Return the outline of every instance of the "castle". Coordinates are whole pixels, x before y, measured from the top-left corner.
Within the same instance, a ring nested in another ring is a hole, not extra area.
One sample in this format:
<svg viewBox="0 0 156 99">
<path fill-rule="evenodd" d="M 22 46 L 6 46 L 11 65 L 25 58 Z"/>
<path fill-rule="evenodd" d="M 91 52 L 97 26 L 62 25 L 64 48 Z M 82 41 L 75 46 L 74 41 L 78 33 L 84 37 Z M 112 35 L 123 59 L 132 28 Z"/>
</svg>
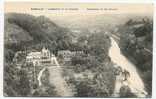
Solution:
<svg viewBox="0 0 156 99">
<path fill-rule="evenodd" d="M 54 60 L 55 56 L 54 54 L 50 53 L 50 51 L 44 47 L 43 47 L 41 51 L 39 52 L 37 51 L 28 53 L 26 57 L 26 63 L 29 63 L 27 64 L 32 63 L 34 67 L 35 66 L 42 66 L 45 65 L 43 66 L 50 65 L 56 65 L 56 61 Z"/>
</svg>

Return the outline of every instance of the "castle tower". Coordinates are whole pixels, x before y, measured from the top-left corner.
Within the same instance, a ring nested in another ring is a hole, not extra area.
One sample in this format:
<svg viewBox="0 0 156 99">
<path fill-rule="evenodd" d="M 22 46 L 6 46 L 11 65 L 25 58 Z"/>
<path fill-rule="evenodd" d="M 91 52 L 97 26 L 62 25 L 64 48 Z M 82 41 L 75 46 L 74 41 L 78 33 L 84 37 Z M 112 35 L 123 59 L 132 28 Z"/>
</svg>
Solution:
<svg viewBox="0 0 156 99">
<path fill-rule="evenodd" d="M 44 47 L 43 46 L 42 52 L 42 56 L 45 57 L 50 58 L 50 51 Z"/>
</svg>

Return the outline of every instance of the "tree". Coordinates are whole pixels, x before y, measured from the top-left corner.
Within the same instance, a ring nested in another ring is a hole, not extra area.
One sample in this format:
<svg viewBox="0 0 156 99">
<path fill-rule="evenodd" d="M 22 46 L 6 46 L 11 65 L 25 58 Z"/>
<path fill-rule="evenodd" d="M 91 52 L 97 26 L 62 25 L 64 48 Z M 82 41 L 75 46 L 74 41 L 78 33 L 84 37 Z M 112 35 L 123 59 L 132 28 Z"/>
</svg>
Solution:
<svg viewBox="0 0 156 99">
<path fill-rule="evenodd" d="M 25 70 L 20 70 L 19 73 L 20 78 L 19 83 L 19 85 L 17 86 L 19 94 L 22 96 L 27 96 L 29 94 L 30 90 L 30 88 L 29 84 L 30 86 L 29 81 L 29 77 L 28 79 L 27 74 Z"/>
<path fill-rule="evenodd" d="M 152 89 L 151 85 L 152 79 L 149 79 L 151 75 L 150 73 L 152 72 L 152 47 L 153 41 L 152 43 L 153 35 L 153 23 L 151 18 L 149 16 L 147 19 L 143 18 L 140 20 L 135 20 L 131 21 L 131 18 L 127 23 L 127 24 L 131 23 L 131 25 L 127 25 L 125 24 L 120 26 L 119 30 L 118 28 L 118 33 L 120 33 L 120 46 L 121 50 L 126 57 L 132 62 L 133 62 L 139 71 L 143 80 L 145 84 L 145 86 L 148 90 L 148 93 L 151 93 L 151 89 Z"/>
<path fill-rule="evenodd" d="M 88 39 L 88 43 L 89 51 L 90 55 L 97 56 L 97 59 L 98 57 L 99 61 L 103 61 L 104 60 L 107 55 L 108 57 L 107 53 L 108 55 L 108 50 L 110 46 L 110 40 L 108 36 L 103 33 L 98 33 L 96 34 L 92 34 Z"/>
<path fill-rule="evenodd" d="M 129 98 L 132 97 L 136 97 L 131 91 L 129 87 L 127 86 L 122 86 L 120 89 L 120 97 L 124 98 L 123 97 Z"/>
</svg>

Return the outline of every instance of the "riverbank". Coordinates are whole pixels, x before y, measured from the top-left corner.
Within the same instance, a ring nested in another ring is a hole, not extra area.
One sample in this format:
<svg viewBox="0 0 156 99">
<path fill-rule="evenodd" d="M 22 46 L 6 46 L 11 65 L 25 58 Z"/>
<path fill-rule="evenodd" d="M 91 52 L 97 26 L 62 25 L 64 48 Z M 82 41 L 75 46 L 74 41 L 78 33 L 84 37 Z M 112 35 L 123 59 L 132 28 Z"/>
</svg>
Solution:
<svg viewBox="0 0 156 99">
<path fill-rule="evenodd" d="M 149 77 L 152 78 L 152 72 L 148 72 L 148 76 L 149 75 L 151 76 L 147 77 L 147 74 L 143 72 L 143 71 L 138 68 L 140 67 L 137 67 L 137 65 L 138 65 L 136 60 L 131 56 L 127 53 L 125 52 L 123 53 L 129 60 L 130 61 L 134 64 L 136 65 L 136 68 L 138 73 L 142 79 L 145 85 L 145 90 L 147 90 L 148 94 L 147 98 L 148 96 L 150 98 L 152 95 L 152 80 L 150 84 L 148 79 Z"/>
<path fill-rule="evenodd" d="M 130 74 L 130 76 L 127 81 L 127 83 L 132 92 L 133 93 L 138 97 L 146 97 L 147 93 L 145 90 L 143 81 L 142 80 L 139 75 L 137 70 L 134 64 L 131 63 L 126 57 L 122 55 L 122 52 L 121 52 L 119 47 L 115 40 L 113 38 L 109 38 L 111 39 L 111 46 L 109 50 L 109 55 L 112 61 L 123 69 L 127 70 Z M 120 84 L 116 84 L 117 87 Z M 120 89 L 119 87 L 118 90 Z"/>
</svg>

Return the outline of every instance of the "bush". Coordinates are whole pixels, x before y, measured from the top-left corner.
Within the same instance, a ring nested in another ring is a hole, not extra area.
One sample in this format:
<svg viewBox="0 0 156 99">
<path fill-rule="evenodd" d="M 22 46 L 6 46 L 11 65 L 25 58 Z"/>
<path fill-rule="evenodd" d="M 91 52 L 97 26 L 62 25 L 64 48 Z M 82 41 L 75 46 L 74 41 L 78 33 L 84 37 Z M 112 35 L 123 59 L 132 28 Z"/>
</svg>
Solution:
<svg viewBox="0 0 156 99">
<path fill-rule="evenodd" d="M 137 97 L 132 93 L 131 92 L 131 91 L 129 87 L 127 86 L 122 86 L 120 89 L 120 97 L 124 98 L 125 96 L 126 98 Z"/>
</svg>

